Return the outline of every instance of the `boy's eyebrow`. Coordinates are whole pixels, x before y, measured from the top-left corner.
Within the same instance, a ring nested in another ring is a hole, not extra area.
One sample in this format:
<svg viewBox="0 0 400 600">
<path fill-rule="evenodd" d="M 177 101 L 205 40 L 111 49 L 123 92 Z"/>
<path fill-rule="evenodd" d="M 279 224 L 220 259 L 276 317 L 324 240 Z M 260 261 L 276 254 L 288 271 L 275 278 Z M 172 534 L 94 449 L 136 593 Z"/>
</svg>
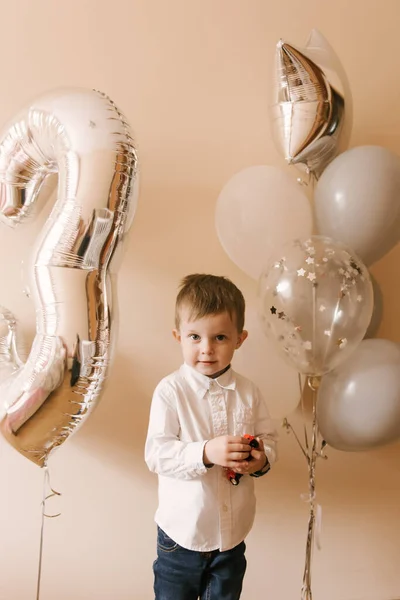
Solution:
<svg viewBox="0 0 400 600">
<path fill-rule="evenodd" d="M 211 333 L 211 335 L 215 336 L 216 335 L 228 335 L 228 334 L 227 330 L 218 330 L 216 331 Z M 191 328 L 187 330 L 187 333 L 198 333 L 197 329 Z"/>
<path fill-rule="evenodd" d="M 213 332 L 210 334 L 208 334 L 212 337 L 219 336 L 219 335 L 223 335 L 227 336 L 229 335 L 227 331 L 223 330 L 218 330 L 220 331 Z M 191 333 L 195 333 L 195 331 L 191 331 Z"/>
</svg>

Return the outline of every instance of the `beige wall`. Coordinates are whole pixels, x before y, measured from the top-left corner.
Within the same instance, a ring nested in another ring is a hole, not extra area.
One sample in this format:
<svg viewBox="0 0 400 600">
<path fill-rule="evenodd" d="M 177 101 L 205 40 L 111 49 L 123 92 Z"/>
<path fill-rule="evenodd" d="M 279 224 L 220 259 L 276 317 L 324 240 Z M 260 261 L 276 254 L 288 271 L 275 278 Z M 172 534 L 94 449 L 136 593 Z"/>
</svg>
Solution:
<svg viewBox="0 0 400 600">
<path fill-rule="evenodd" d="M 56 453 L 51 464 L 53 486 L 64 493 L 60 501 L 49 501 L 49 510 L 62 511 L 62 517 L 46 522 L 41 600 L 151 600 L 156 479 L 147 472 L 142 457 L 151 392 L 159 379 L 179 364 L 180 356 L 171 335 L 175 289 L 180 276 L 197 270 L 229 275 L 242 288 L 248 301 L 250 338 L 243 348 L 242 362 L 265 391 L 275 417 L 296 406 L 296 375 L 282 365 L 259 333 L 255 317 L 255 283 L 231 263 L 218 242 L 214 226 L 214 209 L 219 190 L 236 171 L 254 164 L 284 164 L 272 146 L 267 112 L 274 48 L 280 36 L 301 46 L 313 26 L 320 29 L 339 53 L 352 85 L 354 98 L 354 127 L 352 144 L 379 143 L 400 153 L 400 78 L 399 37 L 400 3 L 396 0 L 289 0 L 274 3 L 267 0 L 127 0 L 107 3 L 103 0 L 15 0 L 2 4 L 0 122 L 5 122 L 20 106 L 39 93 L 56 86 L 86 86 L 105 90 L 125 112 L 137 135 L 142 167 L 140 203 L 119 280 L 121 330 L 117 357 L 106 395 L 90 421 Z M 329 450 L 329 460 L 318 465 L 318 498 L 323 507 L 323 549 L 315 554 L 313 577 L 315 600 L 391 600 L 400 598 L 400 449 L 398 445 L 368 454 L 344 454 Z M 300 597 L 308 508 L 299 495 L 307 490 L 306 465 L 292 437 L 282 433 L 281 462 L 269 477 L 257 482 L 259 510 L 255 528 L 248 539 L 249 567 L 243 597 L 287 600 Z M 43 472 L 0 441 L 0 600 L 26 600 L 35 598 Z M 21 261 L 28 256 L 31 241 L 46 215 L 42 213 L 39 225 L 31 224 L 15 232 L 0 228 L 0 256 L 1 303 L 15 311 L 28 337 L 33 337 L 33 309 L 22 294 Z M 385 297 L 381 335 L 400 342 L 398 263 L 399 247 L 372 270 Z"/>
</svg>

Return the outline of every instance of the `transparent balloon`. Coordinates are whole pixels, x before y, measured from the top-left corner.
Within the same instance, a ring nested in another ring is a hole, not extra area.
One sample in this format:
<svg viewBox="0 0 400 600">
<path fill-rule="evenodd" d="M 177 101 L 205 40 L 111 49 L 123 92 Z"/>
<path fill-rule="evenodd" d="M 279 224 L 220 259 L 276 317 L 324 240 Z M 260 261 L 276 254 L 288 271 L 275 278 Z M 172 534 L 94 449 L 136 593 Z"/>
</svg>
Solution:
<svg viewBox="0 0 400 600">
<path fill-rule="evenodd" d="M 260 314 L 265 333 L 274 343 L 280 353 L 298 372 L 311 376 L 318 377 L 332 370 L 349 356 L 365 336 L 373 311 L 373 289 L 368 271 L 359 258 L 347 247 L 329 238 L 313 236 L 305 241 L 297 240 L 284 247 L 260 277 L 259 284 Z"/>
<path fill-rule="evenodd" d="M 276 75 L 274 89 L 274 96 L 271 108 L 272 133 L 277 146 L 289 164 L 294 164 L 318 179 L 325 168 L 333 158 L 348 146 L 352 123 L 352 106 L 351 93 L 346 74 L 334 50 L 320 32 L 313 30 L 305 47 L 299 48 L 280 40 L 276 49 Z"/>
</svg>

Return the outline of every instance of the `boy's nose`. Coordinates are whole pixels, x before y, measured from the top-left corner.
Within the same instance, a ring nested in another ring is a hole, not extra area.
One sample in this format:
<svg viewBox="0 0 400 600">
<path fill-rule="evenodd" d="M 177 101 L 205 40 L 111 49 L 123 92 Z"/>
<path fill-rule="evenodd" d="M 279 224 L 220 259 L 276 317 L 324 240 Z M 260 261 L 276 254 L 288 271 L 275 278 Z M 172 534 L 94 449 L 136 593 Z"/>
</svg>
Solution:
<svg viewBox="0 0 400 600">
<path fill-rule="evenodd" d="M 209 341 L 204 341 L 204 342 L 202 346 L 202 353 L 205 354 L 211 354 L 213 351 L 213 346 L 211 342 Z"/>
</svg>

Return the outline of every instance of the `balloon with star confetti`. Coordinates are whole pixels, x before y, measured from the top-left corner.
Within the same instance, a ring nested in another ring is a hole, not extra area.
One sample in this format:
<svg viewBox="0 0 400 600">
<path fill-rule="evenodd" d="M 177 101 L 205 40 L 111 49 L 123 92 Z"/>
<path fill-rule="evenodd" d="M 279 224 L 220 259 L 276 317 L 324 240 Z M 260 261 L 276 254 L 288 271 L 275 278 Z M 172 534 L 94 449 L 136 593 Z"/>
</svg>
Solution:
<svg viewBox="0 0 400 600">
<path fill-rule="evenodd" d="M 274 341 L 280 353 L 300 372 L 309 376 L 318 377 L 333 369 L 348 357 L 362 340 L 370 323 L 373 307 L 373 288 L 367 268 L 350 248 L 332 239 L 320 236 L 313 236 L 305 241 L 297 240 L 286 246 L 261 275 L 259 282 L 260 314 L 267 336 Z"/>
</svg>

